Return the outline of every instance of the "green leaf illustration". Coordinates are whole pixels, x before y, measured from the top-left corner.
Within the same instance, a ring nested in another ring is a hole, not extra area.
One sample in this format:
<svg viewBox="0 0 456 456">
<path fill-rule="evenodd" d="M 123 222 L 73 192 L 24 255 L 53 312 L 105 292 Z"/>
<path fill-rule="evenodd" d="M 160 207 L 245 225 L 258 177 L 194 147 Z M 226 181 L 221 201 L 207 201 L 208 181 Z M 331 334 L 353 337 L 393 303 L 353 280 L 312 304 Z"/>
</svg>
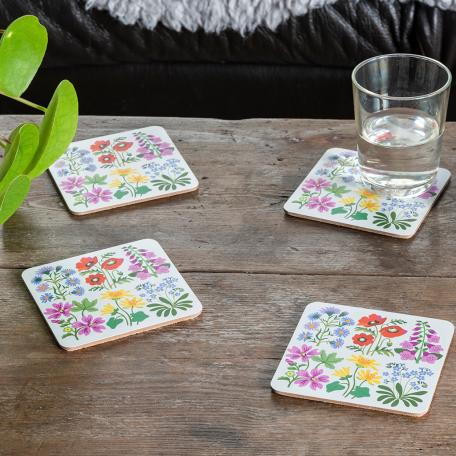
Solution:
<svg viewBox="0 0 456 456">
<path fill-rule="evenodd" d="M 368 219 L 368 214 L 364 212 L 357 211 L 350 217 L 354 220 L 359 220 L 357 221 L 366 220 Z"/>
<path fill-rule="evenodd" d="M 98 174 L 96 174 L 92 176 L 86 176 L 85 180 L 85 184 L 90 185 L 105 185 L 107 184 L 106 179 L 107 181 L 107 175 L 104 175 L 102 176 Z"/>
<path fill-rule="evenodd" d="M 149 317 L 149 316 L 142 311 L 138 311 L 138 312 L 133 313 L 132 318 L 131 318 L 133 323 L 134 322 L 138 323 L 143 321 Z"/>
<path fill-rule="evenodd" d="M 350 393 L 351 396 L 358 398 L 368 397 L 370 396 L 370 392 L 368 387 L 366 387 L 356 386 Z"/>
<path fill-rule="evenodd" d="M 336 182 L 335 184 L 334 182 L 331 187 L 327 189 L 327 192 L 331 193 L 338 197 L 342 197 L 344 194 L 349 193 L 351 191 L 344 186 L 337 186 Z"/>
<path fill-rule="evenodd" d="M 90 312 L 94 312 L 98 310 L 96 306 L 97 302 L 97 298 L 92 301 L 91 302 L 88 298 L 84 298 L 81 302 L 76 301 L 72 301 L 73 306 L 72 309 L 73 312 L 80 312 L 85 311 Z"/>
<path fill-rule="evenodd" d="M 123 319 L 119 318 L 121 319 L 115 317 L 111 317 L 107 322 L 106 324 L 112 329 L 114 329 L 120 324 L 123 322 Z"/>
<path fill-rule="evenodd" d="M 322 350 L 319 355 L 313 356 L 312 359 L 313 360 L 322 364 L 329 369 L 333 369 L 335 368 L 335 364 L 343 360 L 343 358 L 337 358 L 337 353 L 333 353 L 327 354 L 325 350 Z"/>
<path fill-rule="evenodd" d="M 339 390 L 344 390 L 345 388 L 339 381 L 335 381 L 326 385 L 326 390 L 328 393 L 331 392 Z"/>
<path fill-rule="evenodd" d="M 349 211 L 347 209 L 341 206 L 342 207 L 336 207 L 331 210 L 331 214 L 334 215 L 341 214 L 345 214 Z"/>
<path fill-rule="evenodd" d="M 120 199 L 127 195 L 128 195 L 128 193 L 127 191 L 123 191 L 120 189 L 113 194 L 113 195 L 115 198 Z"/>
<path fill-rule="evenodd" d="M 43 59 L 47 45 L 47 32 L 44 26 L 41 25 L 36 17 L 28 15 L 19 18 L 12 22 L 3 33 L 0 42 L 0 92 L 11 97 L 20 97 L 30 84 L 38 69 Z"/>
</svg>

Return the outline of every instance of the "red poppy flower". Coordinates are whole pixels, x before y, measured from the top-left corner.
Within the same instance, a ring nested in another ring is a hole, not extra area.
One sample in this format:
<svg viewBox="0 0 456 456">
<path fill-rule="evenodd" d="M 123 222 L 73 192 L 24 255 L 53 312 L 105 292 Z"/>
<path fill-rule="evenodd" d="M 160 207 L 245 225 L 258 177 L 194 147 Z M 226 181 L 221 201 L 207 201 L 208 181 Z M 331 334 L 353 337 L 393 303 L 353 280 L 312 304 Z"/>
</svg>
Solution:
<svg viewBox="0 0 456 456">
<path fill-rule="evenodd" d="M 104 261 L 101 266 L 104 269 L 109 270 L 113 270 L 118 268 L 123 263 L 123 259 L 115 258 L 111 258 Z"/>
<path fill-rule="evenodd" d="M 381 325 L 386 321 L 386 318 L 380 316 L 376 314 L 371 314 L 371 315 L 363 317 L 358 321 L 358 325 L 366 327 Z"/>
<path fill-rule="evenodd" d="M 125 151 L 129 149 L 132 145 L 133 144 L 132 142 L 128 142 L 122 141 L 123 142 L 119 142 L 113 146 L 113 149 L 116 151 Z"/>
<path fill-rule="evenodd" d="M 98 273 L 96 274 L 92 274 L 88 276 L 85 280 L 89 285 L 100 285 L 104 283 L 106 279 L 105 275 L 103 274 Z"/>
<path fill-rule="evenodd" d="M 361 346 L 365 346 L 369 345 L 373 343 L 374 339 L 373 335 L 362 333 L 358 334 L 355 334 L 352 338 L 354 344 Z"/>
<path fill-rule="evenodd" d="M 115 156 L 112 154 L 104 154 L 98 157 L 98 161 L 104 164 L 107 163 L 111 163 L 115 161 Z"/>
<path fill-rule="evenodd" d="M 407 331 L 405 330 L 401 327 L 397 325 L 391 325 L 393 326 L 388 326 L 381 329 L 380 332 L 383 337 L 388 338 L 393 338 L 398 337 L 404 335 Z"/>
<path fill-rule="evenodd" d="M 110 141 L 108 140 L 101 140 L 96 142 L 90 146 L 91 151 L 94 152 L 99 152 L 103 150 L 110 145 Z"/>
<path fill-rule="evenodd" d="M 94 257 L 83 257 L 76 265 L 76 267 L 78 271 L 89 270 L 96 264 L 97 264 L 98 260 L 96 256 Z"/>
</svg>

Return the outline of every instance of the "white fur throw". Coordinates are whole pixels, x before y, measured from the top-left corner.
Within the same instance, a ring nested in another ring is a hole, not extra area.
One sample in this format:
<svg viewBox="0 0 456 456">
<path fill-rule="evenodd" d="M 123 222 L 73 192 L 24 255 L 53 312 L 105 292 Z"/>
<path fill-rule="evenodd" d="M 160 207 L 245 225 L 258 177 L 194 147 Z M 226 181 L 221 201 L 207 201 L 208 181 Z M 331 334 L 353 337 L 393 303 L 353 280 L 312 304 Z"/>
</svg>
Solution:
<svg viewBox="0 0 456 456">
<path fill-rule="evenodd" d="M 111 15 L 127 25 L 139 24 L 152 31 L 159 22 L 171 29 L 179 31 L 183 28 L 192 31 L 202 28 L 207 32 L 220 32 L 229 28 L 244 34 L 252 31 L 257 27 L 261 25 L 273 30 L 290 17 L 306 14 L 310 9 L 316 8 L 336 2 L 338 0 L 85 0 L 88 9 L 93 7 L 109 11 Z M 419 0 L 428 5 L 446 9 L 456 10 L 456 0 Z M 397 0 L 381 0 L 387 2 L 393 2 Z M 356 2 L 360 0 L 344 0 Z M 402 2 L 406 2 L 409 0 L 398 0 Z"/>
</svg>

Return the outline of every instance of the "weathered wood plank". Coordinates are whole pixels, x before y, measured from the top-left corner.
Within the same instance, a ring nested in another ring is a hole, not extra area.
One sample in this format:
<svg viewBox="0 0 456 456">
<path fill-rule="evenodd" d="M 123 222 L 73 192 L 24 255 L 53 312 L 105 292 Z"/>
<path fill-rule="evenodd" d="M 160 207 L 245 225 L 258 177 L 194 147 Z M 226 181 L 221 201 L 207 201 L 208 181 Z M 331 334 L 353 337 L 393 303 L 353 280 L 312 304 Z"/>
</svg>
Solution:
<svg viewBox="0 0 456 456">
<path fill-rule="evenodd" d="M 0 340 L 2 344 L 0 355 L 0 454 L 60 455 L 71 451 L 71 455 L 232 454 L 273 455 L 282 454 L 339 456 L 343 454 L 361 456 L 384 447 L 388 454 L 442 456 L 456 453 L 455 392 L 456 368 L 454 351 L 450 353 L 429 415 L 419 420 L 364 410 L 281 397 L 270 392 L 269 382 L 305 305 L 315 299 L 453 319 L 456 283 L 453 279 L 355 276 L 315 276 L 260 274 L 189 273 L 184 276 L 206 306 L 202 316 L 194 321 L 69 354 L 57 347 L 20 280 L 20 270 L 0 270 Z"/>
<path fill-rule="evenodd" d="M 151 202 L 94 215 L 77 218 L 67 212 L 48 175 L 42 176 L 34 185 L 26 204 L 0 231 L 0 267 L 26 267 L 145 237 L 153 237 L 160 241 L 182 271 L 231 271 L 272 272 L 303 274 L 365 274 L 431 276 L 455 276 L 456 237 L 451 235 L 456 221 L 456 188 L 451 185 L 414 239 L 408 242 L 284 216 L 282 205 L 325 149 L 336 146 L 353 148 L 355 141 L 353 121 L 318 120 L 258 120 L 225 121 L 206 119 L 134 118 L 82 117 L 78 134 L 80 139 L 153 124 L 163 125 L 174 139 L 201 181 L 201 189 L 198 195 L 177 197 L 162 203 Z M 443 164 L 454 170 L 456 143 L 456 124 L 448 124 Z M 0 132 L 4 134 L 20 121 L 24 121 L 24 116 L 2 116 L 0 120 Z"/>
</svg>

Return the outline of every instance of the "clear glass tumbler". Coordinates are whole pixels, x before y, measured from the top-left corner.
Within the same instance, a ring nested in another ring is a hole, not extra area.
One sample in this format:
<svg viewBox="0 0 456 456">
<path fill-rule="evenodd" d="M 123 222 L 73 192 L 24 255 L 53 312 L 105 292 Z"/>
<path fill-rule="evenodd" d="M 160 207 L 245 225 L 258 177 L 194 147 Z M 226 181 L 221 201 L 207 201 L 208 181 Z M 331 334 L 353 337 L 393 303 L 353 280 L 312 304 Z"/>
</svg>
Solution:
<svg viewBox="0 0 456 456">
<path fill-rule="evenodd" d="M 437 172 L 441 151 L 442 136 L 444 131 L 448 100 L 451 83 L 451 74 L 448 68 L 434 59 L 412 54 L 390 54 L 371 58 L 362 62 L 355 67 L 352 74 L 355 119 L 358 136 L 358 152 L 361 175 L 365 183 L 372 186 L 376 191 L 402 196 L 415 196 L 425 191 L 431 184 Z"/>
</svg>

